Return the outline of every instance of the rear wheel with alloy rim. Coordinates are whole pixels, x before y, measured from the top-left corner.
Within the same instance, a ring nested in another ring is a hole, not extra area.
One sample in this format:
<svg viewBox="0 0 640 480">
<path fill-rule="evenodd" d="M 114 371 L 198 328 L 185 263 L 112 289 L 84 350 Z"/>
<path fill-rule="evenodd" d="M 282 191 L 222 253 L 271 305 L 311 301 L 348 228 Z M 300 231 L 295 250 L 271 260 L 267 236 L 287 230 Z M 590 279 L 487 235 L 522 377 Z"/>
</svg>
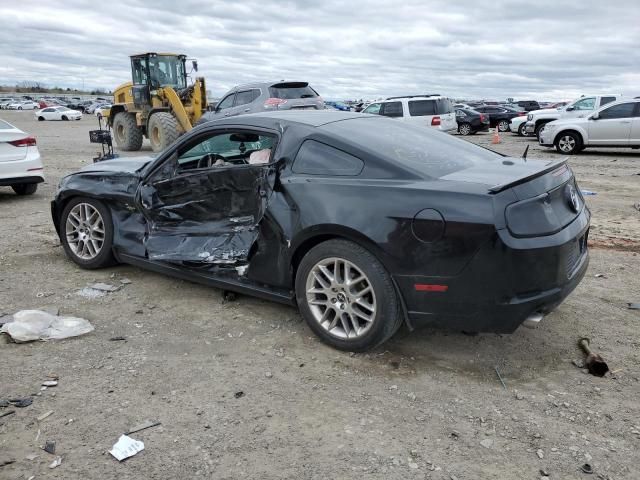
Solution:
<svg viewBox="0 0 640 480">
<path fill-rule="evenodd" d="M 497 126 L 499 131 L 501 132 L 505 132 L 509 131 L 509 121 L 505 120 L 500 120 Z"/>
<path fill-rule="evenodd" d="M 556 137 L 555 144 L 556 150 L 561 153 L 571 155 L 579 152 L 582 148 L 582 141 L 580 137 L 577 133 L 573 132 L 562 132 Z"/>
<path fill-rule="evenodd" d="M 87 198 L 76 198 L 65 207 L 60 222 L 60 236 L 65 252 L 75 263 L 84 268 L 91 269 L 107 266 L 115 262 L 112 253 L 113 229 L 111 216 L 108 209 L 98 200 Z"/>
<path fill-rule="evenodd" d="M 370 252 L 356 244 L 345 240 L 330 240 L 319 245 L 310 250 L 301 261 L 296 274 L 296 294 L 301 313 L 312 330 L 326 343 L 338 349 L 353 351 L 362 351 L 375 347 L 390 338 L 399 328 L 402 318 L 397 293 L 389 275 L 383 266 Z"/>
<path fill-rule="evenodd" d="M 471 132 L 471 127 L 469 123 L 462 123 L 458 128 L 459 133 L 464 136 L 469 135 Z"/>
</svg>

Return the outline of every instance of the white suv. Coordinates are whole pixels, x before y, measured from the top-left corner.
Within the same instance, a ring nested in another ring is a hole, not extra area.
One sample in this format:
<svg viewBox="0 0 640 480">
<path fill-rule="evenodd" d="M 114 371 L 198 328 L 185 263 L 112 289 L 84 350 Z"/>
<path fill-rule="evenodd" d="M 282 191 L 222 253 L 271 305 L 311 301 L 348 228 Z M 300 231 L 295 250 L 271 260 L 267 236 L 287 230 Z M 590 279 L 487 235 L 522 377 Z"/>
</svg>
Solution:
<svg viewBox="0 0 640 480">
<path fill-rule="evenodd" d="M 390 97 L 383 101 L 371 103 L 362 113 L 375 114 L 395 118 L 418 125 L 432 127 L 446 132 L 457 130 L 457 124 L 453 105 L 449 98 L 438 95 L 420 95 L 417 96 Z"/>
<path fill-rule="evenodd" d="M 559 152 L 565 154 L 575 154 L 587 147 L 619 147 L 640 148 L 640 99 L 631 99 L 608 104 L 583 118 L 564 118 L 549 123 L 540 131 L 539 140 L 541 145 L 550 147 L 554 145 Z"/>
</svg>

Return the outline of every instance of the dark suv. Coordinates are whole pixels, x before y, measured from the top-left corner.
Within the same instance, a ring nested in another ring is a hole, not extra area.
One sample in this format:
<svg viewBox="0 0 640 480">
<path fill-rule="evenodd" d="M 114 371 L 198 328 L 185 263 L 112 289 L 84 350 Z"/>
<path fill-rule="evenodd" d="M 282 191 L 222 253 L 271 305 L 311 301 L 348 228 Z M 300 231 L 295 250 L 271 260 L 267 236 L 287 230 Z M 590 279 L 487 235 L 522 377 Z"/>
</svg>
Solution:
<svg viewBox="0 0 640 480">
<path fill-rule="evenodd" d="M 538 102 L 536 101 L 529 100 L 527 101 L 521 101 L 515 102 L 526 111 L 530 111 L 537 110 L 541 108 Z"/>
<path fill-rule="evenodd" d="M 262 82 L 236 86 L 226 93 L 218 103 L 212 112 L 207 112 L 198 123 L 219 118 L 259 112 L 279 110 L 321 110 L 325 108 L 324 99 L 306 82 Z"/>
</svg>

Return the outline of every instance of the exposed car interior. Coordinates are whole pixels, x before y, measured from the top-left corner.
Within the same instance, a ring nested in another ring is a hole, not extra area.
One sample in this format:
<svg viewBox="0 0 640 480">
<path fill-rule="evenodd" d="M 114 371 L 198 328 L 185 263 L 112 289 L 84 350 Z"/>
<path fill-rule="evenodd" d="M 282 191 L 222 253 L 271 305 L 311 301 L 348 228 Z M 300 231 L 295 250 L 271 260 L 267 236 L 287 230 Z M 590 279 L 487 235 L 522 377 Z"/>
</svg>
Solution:
<svg viewBox="0 0 640 480">
<path fill-rule="evenodd" d="M 178 164 L 177 173 L 191 170 L 230 166 L 267 164 L 270 162 L 275 141 L 274 137 L 270 135 L 262 135 L 254 133 L 240 132 L 230 133 L 226 132 L 203 139 L 195 140 L 195 144 L 178 153 Z"/>
</svg>

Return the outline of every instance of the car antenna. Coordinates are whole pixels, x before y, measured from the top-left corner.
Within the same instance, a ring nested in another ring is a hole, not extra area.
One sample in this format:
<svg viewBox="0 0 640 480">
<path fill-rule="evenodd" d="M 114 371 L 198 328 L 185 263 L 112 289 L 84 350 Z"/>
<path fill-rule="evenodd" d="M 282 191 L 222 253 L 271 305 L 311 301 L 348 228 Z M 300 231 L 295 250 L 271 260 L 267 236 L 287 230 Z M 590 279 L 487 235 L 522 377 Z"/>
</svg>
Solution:
<svg viewBox="0 0 640 480">
<path fill-rule="evenodd" d="M 529 147 L 529 145 L 527 145 L 524 152 L 522 156 L 522 159 L 526 162 L 527 155 Z"/>
</svg>

